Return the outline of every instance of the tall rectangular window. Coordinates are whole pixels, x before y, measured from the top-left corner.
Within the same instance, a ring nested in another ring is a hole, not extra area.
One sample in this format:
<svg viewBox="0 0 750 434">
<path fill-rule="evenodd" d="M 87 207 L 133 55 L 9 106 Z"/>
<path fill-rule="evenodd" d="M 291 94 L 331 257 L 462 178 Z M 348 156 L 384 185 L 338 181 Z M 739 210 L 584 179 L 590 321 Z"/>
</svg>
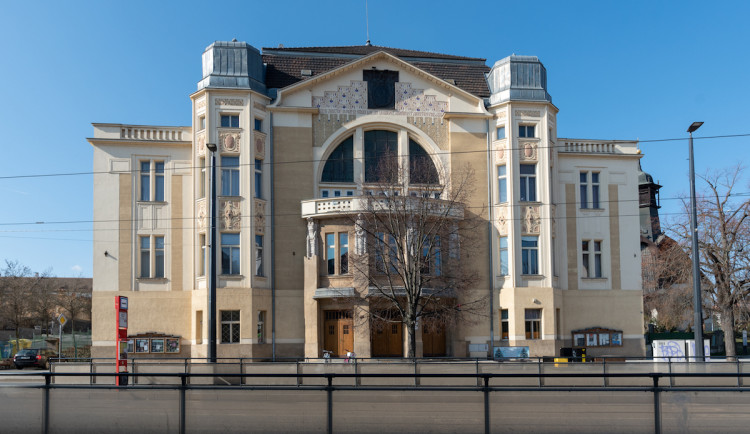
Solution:
<svg viewBox="0 0 750 434">
<path fill-rule="evenodd" d="M 140 278 L 147 278 L 151 277 L 150 272 L 150 259 L 151 261 L 150 248 L 151 245 L 150 240 L 150 236 L 141 236 L 140 239 Z"/>
<path fill-rule="evenodd" d="M 221 156 L 221 182 L 222 186 L 221 195 L 226 196 L 239 196 L 240 192 L 239 183 L 240 172 L 239 171 L 239 157 L 233 157 Z"/>
<path fill-rule="evenodd" d="M 222 273 L 224 275 L 240 275 L 240 234 L 236 233 L 221 233 L 221 251 Z"/>
<path fill-rule="evenodd" d="M 579 188 L 580 192 L 580 201 L 582 210 L 590 207 L 596 209 L 600 209 L 600 173 L 596 172 L 580 171 L 580 184 Z M 590 176 L 590 184 L 589 181 L 589 174 Z"/>
<path fill-rule="evenodd" d="M 440 237 L 435 235 L 430 242 L 429 236 L 425 236 L 422 249 L 422 264 L 420 272 L 426 275 L 430 275 L 439 276 L 441 273 L 441 254 Z"/>
<path fill-rule="evenodd" d="M 140 178 L 141 180 L 141 184 L 140 201 L 150 201 L 150 189 L 151 191 L 150 182 L 150 161 L 142 161 L 140 169 L 141 174 Z"/>
<path fill-rule="evenodd" d="M 262 176 L 263 160 L 255 159 L 254 174 L 254 181 L 255 185 L 254 188 L 256 198 L 262 198 Z"/>
<path fill-rule="evenodd" d="M 327 274 L 331 275 L 336 274 L 335 269 L 336 254 L 335 241 L 335 233 L 328 233 L 325 235 L 326 241 L 326 254 Z"/>
<path fill-rule="evenodd" d="M 541 338 L 541 309 L 525 309 L 525 336 L 527 340 L 536 340 Z"/>
<path fill-rule="evenodd" d="M 527 275 L 535 275 L 539 274 L 538 259 L 538 236 L 522 236 L 522 274 Z"/>
<path fill-rule="evenodd" d="M 200 198 L 204 198 L 206 194 L 206 161 L 205 157 L 200 157 L 199 162 L 199 168 L 200 172 L 199 176 L 198 197 Z"/>
<path fill-rule="evenodd" d="M 501 316 L 500 314 L 501 322 L 501 339 L 504 340 L 508 340 L 509 338 L 509 326 L 508 309 L 501 309 Z"/>
<path fill-rule="evenodd" d="M 599 191 L 600 187 L 599 182 L 599 172 L 592 172 L 592 207 L 596 209 L 600 208 Z"/>
<path fill-rule="evenodd" d="M 254 130 L 258 131 L 262 131 L 262 119 L 256 118 L 254 120 Z"/>
<path fill-rule="evenodd" d="M 339 260 L 340 274 L 348 274 L 348 232 L 344 232 L 339 234 Z"/>
<path fill-rule="evenodd" d="M 221 127 L 225 127 L 238 128 L 239 126 L 239 116 L 237 115 L 221 115 L 220 120 L 220 125 Z"/>
<path fill-rule="evenodd" d="M 580 204 L 582 209 L 588 208 L 588 172 L 582 171 L 580 174 Z"/>
<path fill-rule="evenodd" d="M 255 275 L 260 277 L 264 277 L 263 254 L 263 235 L 255 235 Z"/>
<path fill-rule="evenodd" d="M 602 251 L 601 247 L 602 242 L 598 240 L 584 240 L 582 243 L 582 256 L 583 276 L 590 278 L 602 278 Z"/>
<path fill-rule="evenodd" d="M 499 165 L 498 168 L 498 199 L 499 203 L 504 203 L 508 201 L 507 184 L 507 170 L 506 165 Z"/>
<path fill-rule="evenodd" d="M 535 126 L 533 125 L 519 125 L 519 137 L 524 138 L 534 138 L 535 136 Z"/>
<path fill-rule="evenodd" d="M 164 272 L 165 264 L 165 253 L 164 236 L 154 236 L 154 278 L 164 278 L 165 274 Z"/>
<path fill-rule="evenodd" d="M 221 323 L 221 343 L 240 343 L 240 310 L 233 310 L 231 311 L 220 311 Z"/>
<path fill-rule="evenodd" d="M 154 195 L 154 200 L 160 202 L 164 202 L 164 162 L 155 162 L 154 185 L 155 190 Z"/>
<path fill-rule="evenodd" d="M 206 126 L 206 120 L 205 116 L 201 116 L 200 115 L 198 125 L 199 123 L 199 131 L 201 130 L 205 130 Z"/>
<path fill-rule="evenodd" d="M 260 344 L 265 343 L 265 333 L 266 315 L 266 311 L 258 311 L 257 332 L 257 343 Z"/>
<path fill-rule="evenodd" d="M 199 240 L 200 250 L 199 255 L 198 276 L 206 276 L 207 256 L 206 234 L 199 234 Z"/>
<path fill-rule="evenodd" d="M 520 164 L 520 200 L 526 202 L 531 202 L 536 201 L 536 185 L 535 164 Z"/>
<path fill-rule="evenodd" d="M 500 237 L 499 242 L 499 246 L 500 250 L 499 254 L 500 264 L 500 275 L 504 276 L 508 275 L 509 266 L 508 261 L 509 263 L 508 246 L 508 237 Z"/>
<path fill-rule="evenodd" d="M 505 127 L 503 126 L 496 128 L 496 139 L 500 140 L 501 139 L 505 139 L 506 137 Z"/>
</svg>

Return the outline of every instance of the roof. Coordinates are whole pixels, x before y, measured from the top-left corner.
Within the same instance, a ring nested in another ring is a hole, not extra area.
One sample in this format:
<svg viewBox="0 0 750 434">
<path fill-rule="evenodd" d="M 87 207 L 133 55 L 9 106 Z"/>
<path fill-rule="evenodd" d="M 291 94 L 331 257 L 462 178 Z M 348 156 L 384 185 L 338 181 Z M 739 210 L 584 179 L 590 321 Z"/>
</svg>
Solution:
<svg viewBox="0 0 750 434">
<path fill-rule="evenodd" d="M 302 75 L 302 70 L 310 70 L 313 76 L 319 75 L 376 52 L 383 51 L 399 58 L 426 72 L 446 81 L 453 80 L 457 87 L 480 98 L 488 97 L 490 93 L 485 76 L 490 69 L 485 63 L 485 59 L 458 56 L 420 51 L 366 45 L 361 46 L 326 47 L 274 48 L 263 48 L 263 61 L 266 65 L 266 85 L 269 89 L 286 87 L 308 78 Z"/>
</svg>

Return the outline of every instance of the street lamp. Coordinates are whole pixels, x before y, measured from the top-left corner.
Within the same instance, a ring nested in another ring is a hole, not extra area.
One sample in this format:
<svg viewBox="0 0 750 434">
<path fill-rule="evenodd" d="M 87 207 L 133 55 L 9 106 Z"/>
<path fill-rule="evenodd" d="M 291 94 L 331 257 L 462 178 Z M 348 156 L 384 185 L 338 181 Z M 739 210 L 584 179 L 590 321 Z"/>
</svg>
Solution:
<svg viewBox="0 0 750 434">
<path fill-rule="evenodd" d="M 691 190 L 691 215 L 690 226 L 692 245 L 692 261 L 694 316 L 694 325 L 695 353 L 696 361 L 705 361 L 704 355 L 703 336 L 702 301 L 700 283 L 699 258 L 697 223 L 696 196 L 695 189 L 695 175 L 693 149 L 693 140 L 692 133 L 702 126 L 703 122 L 693 122 L 686 131 L 690 134 L 689 141 L 690 188 Z"/>
<path fill-rule="evenodd" d="M 208 302 L 208 346 L 207 357 L 209 362 L 216 363 L 216 351 L 217 345 L 216 338 L 217 332 L 216 325 L 217 321 L 216 314 L 216 277 L 217 273 L 216 266 L 216 200 L 217 202 L 215 177 L 216 171 L 216 165 L 215 158 L 217 147 L 216 143 L 207 143 L 206 148 L 210 151 L 209 164 L 209 205 L 208 209 L 209 219 L 209 230 L 207 243 L 209 260 L 208 263 L 208 291 L 209 295 Z"/>
</svg>

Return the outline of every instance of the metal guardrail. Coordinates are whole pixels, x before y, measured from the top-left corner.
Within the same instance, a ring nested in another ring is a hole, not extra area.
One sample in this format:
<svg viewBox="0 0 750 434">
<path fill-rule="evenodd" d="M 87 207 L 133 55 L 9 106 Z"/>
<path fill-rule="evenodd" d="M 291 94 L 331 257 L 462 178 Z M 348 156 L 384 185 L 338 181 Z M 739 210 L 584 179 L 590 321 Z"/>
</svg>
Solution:
<svg viewBox="0 0 750 434">
<path fill-rule="evenodd" d="M 661 373 L 657 372 L 645 373 L 480 373 L 473 374 L 441 373 L 386 374 L 344 373 L 256 373 L 252 374 L 212 373 L 68 373 L 38 372 L 20 375 L 44 377 L 44 384 L 17 385 L 13 387 L 43 389 L 43 404 L 42 425 L 44 434 L 49 432 L 50 389 L 156 389 L 179 390 L 179 433 L 186 432 L 186 413 L 185 404 L 187 390 L 301 390 L 325 391 L 327 398 L 327 433 L 333 433 L 333 392 L 340 391 L 464 391 L 483 393 L 485 434 L 490 432 L 490 394 L 513 391 L 560 392 L 594 392 L 607 391 L 616 392 L 635 391 L 650 392 L 653 396 L 654 433 L 661 433 L 660 394 L 673 391 L 686 392 L 713 392 L 724 391 L 749 392 L 750 388 L 743 385 L 743 378 L 750 377 L 750 373 Z M 126 376 L 129 380 L 145 377 L 179 378 L 179 384 L 137 385 L 119 386 L 95 384 L 53 384 L 54 377 L 112 377 L 116 375 Z M 207 384 L 197 385 L 190 382 L 191 378 L 219 378 L 298 378 L 296 386 L 287 385 Z M 678 387 L 673 385 L 674 378 L 738 378 L 737 386 L 700 386 Z M 602 386 L 547 386 L 543 380 L 550 378 L 603 378 Z M 414 378 L 414 386 L 360 385 L 360 380 L 364 378 Z M 446 385 L 434 386 L 422 385 L 420 380 L 426 378 L 457 379 L 477 379 L 476 386 L 458 385 L 454 386 Z M 539 378 L 538 384 L 534 386 L 491 386 L 490 381 L 496 378 Z M 651 380 L 651 386 L 609 386 L 606 380 L 612 378 L 638 378 Z M 301 383 L 300 378 L 325 379 L 325 385 L 306 385 Z M 334 385 L 335 378 L 354 378 L 354 385 Z M 662 379 L 669 379 L 669 385 L 665 385 Z"/>
</svg>

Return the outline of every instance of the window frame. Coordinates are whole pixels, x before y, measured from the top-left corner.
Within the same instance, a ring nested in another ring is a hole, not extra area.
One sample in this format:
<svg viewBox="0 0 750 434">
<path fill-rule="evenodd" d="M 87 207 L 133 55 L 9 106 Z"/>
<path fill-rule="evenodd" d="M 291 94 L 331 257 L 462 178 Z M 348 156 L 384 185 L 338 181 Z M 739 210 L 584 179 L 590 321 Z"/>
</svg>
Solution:
<svg viewBox="0 0 750 434">
<path fill-rule="evenodd" d="M 581 245 L 582 257 L 581 255 L 582 275 L 584 278 L 595 279 L 600 279 L 605 278 L 603 274 L 603 268 L 602 247 L 603 241 L 601 240 L 589 239 L 591 240 L 582 240 Z"/>
<path fill-rule="evenodd" d="M 509 309 L 500 309 L 500 328 L 501 340 L 505 340 L 505 341 L 509 340 Z"/>
<path fill-rule="evenodd" d="M 230 196 L 235 197 L 240 196 L 242 191 L 241 186 L 241 178 L 239 157 L 231 155 L 222 155 L 221 158 L 221 196 Z M 236 165 L 232 165 L 226 164 L 225 159 L 236 159 L 237 163 Z"/>
<path fill-rule="evenodd" d="M 506 276 L 510 275 L 509 262 L 509 253 L 508 236 L 500 236 L 498 241 L 499 251 L 498 257 L 499 261 L 499 270 L 500 276 Z"/>
<path fill-rule="evenodd" d="M 522 236 L 521 254 L 522 260 L 522 275 L 527 276 L 531 276 L 540 275 L 539 270 L 539 236 Z M 524 242 L 534 242 L 534 245 L 524 245 Z"/>
<path fill-rule="evenodd" d="M 508 176 L 507 165 L 503 164 L 497 166 L 498 192 L 498 198 L 497 196 L 498 203 L 508 203 Z"/>
<path fill-rule="evenodd" d="M 221 276 L 237 276 L 241 275 L 242 266 L 241 263 L 241 240 L 240 233 L 236 232 L 221 232 L 219 238 L 220 238 L 221 252 Z M 237 236 L 237 243 L 235 244 L 225 243 L 225 236 Z M 228 268 L 225 267 L 225 257 L 228 258 Z M 231 265 L 237 262 L 237 270 Z M 236 261 L 233 260 L 235 256 L 236 253 Z"/>
<path fill-rule="evenodd" d="M 241 341 L 241 310 L 222 310 L 219 312 L 220 324 L 220 344 L 239 344 Z M 226 341 L 224 337 L 225 325 L 228 330 L 228 338 Z M 225 320 L 225 313 L 229 313 L 229 318 Z M 234 338 L 234 332 L 236 328 L 237 339 Z M 235 317 L 235 312 L 236 314 L 236 320 Z"/>
<path fill-rule="evenodd" d="M 518 124 L 518 138 L 536 138 L 536 133 L 535 124 Z"/>
<path fill-rule="evenodd" d="M 165 236 L 160 234 L 150 234 L 148 235 L 139 235 L 139 260 L 138 271 L 139 269 L 138 279 L 162 279 L 166 278 L 166 249 Z M 144 241 L 147 241 L 147 245 L 144 247 Z"/>
<path fill-rule="evenodd" d="M 263 254 L 264 252 L 264 246 L 263 235 L 256 234 L 254 238 L 254 242 L 255 252 L 254 251 L 255 260 L 254 275 L 257 277 L 265 277 Z"/>
<path fill-rule="evenodd" d="M 258 199 L 263 199 L 263 194 L 262 190 L 263 184 L 262 180 L 263 176 L 263 160 L 255 157 L 254 164 L 254 197 Z"/>
<path fill-rule="evenodd" d="M 166 161 L 163 159 L 139 159 L 139 173 L 140 171 L 139 182 L 140 186 L 139 197 L 139 202 L 148 202 L 165 203 L 165 179 Z"/>
<path fill-rule="evenodd" d="M 219 117 L 220 119 L 220 124 L 219 124 L 221 128 L 240 128 L 239 115 L 238 113 L 221 113 Z M 225 123 L 225 118 L 228 121 L 226 126 Z"/>
<path fill-rule="evenodd" d="M 206 276 L 207 272 L 207 256 L 208 252 L 207 243 L 207 233 L 199 233 L 198 235 L 199 237 L 198 242 L 200 250 L 199 255 L 198 272 L 198 276 L 202 277 Z"/>
<path fill-rule="evenodd" d="M 539 340 L 543 339 L 542 328 L 542 309 L 537 308 L 531 309 L 526 308 L 524 312 L 525 324 L 525 340 Z M 529 315 L 534 313 L 537 315 Z"/>
<path fill-rule="evenodd" d="M 601 171 L 587 170 L 581 170 L 579 173 L 579 185 L 580 209 L 589 209 L 598 210 L 602 209 L 601 204 Z"/>
<path fill-rule="evenodd" d="M 495 139 L 497 140 L 501 140 L 506 139 L 506 129 L 504 125 L 502 126 L 497 126 L 496 128 L 496 132 Z"/>
<path fill-rule="evenodd" d="M 519 189 L 520 191 L 519 202 L 537 202 L 537 188 L 536 163 L 529 164 L 519 164 Z M 525 167 L 529 167 L 533 168 L 533 173 L 523 173 Z"/>
<path fill-rule="evenodd" d="M 325 250 L 323 259 L 325 264 L 324 270 L 326 276 L 350 275 L 349 265 L 349 261 L 350 245 L 349 247 L 350 237 L 348 231 L 333 231 L 324 233 Z"/>
</svg>

